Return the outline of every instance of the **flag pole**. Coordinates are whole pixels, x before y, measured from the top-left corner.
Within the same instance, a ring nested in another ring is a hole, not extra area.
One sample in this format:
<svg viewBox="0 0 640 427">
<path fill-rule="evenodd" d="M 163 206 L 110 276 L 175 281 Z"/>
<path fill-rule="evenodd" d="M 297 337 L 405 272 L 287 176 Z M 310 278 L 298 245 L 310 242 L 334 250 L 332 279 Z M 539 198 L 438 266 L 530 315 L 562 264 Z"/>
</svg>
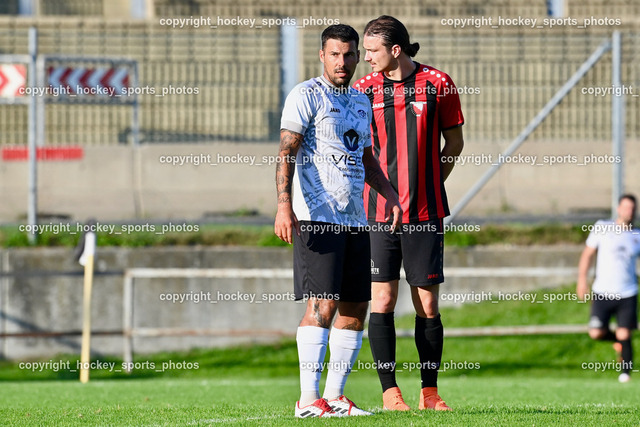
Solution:
<svg viewBox="0 0 640 427">
<path fill-rule="evenodd" d="M 96 235 L 93 231 L 89 231 L 84 236 L 84 249 L 79 260 L 80 264 L 84 266 L 83 310 L 82 334 L 80 379 L 81 383 L 86 383 L 89 381 L 91 325 L 91 299 L 94 268 L 94 262 L 96 242 Z"/>
</svg>

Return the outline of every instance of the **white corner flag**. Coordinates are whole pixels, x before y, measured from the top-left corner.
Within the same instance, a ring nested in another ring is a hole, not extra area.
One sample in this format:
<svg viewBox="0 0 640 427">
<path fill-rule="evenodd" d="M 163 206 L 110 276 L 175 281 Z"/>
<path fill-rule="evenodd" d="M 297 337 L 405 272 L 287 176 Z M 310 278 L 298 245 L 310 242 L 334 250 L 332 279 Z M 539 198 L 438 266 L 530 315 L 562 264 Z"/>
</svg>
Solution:
<svg viewBox="0 0 640 427">
<path fill-rule="evenodd" d="M 82 254 L 80 255 L 79 262 L 81 266 L 86 266 L 89 257 L 94 257 L 96 248 L 96 236 L 94 232 L 89 232 L 84 235 L 84 248 Z"/>
<path fill-rule="evenodd" d="M 81 357 L 80 380 L 83 384 L 89 382 L 90 356 L 91 320 L 91 299 L 94 263 L 94 258 L 96 250 L 96 235 L 94 231 L 89 231 L 84 235 L 80 244 L 83 245 L 82 252 L 78 260 L 80 264 L 84 266 L 83 314 L 82 340 L 81 349 Z"/>
</svg>

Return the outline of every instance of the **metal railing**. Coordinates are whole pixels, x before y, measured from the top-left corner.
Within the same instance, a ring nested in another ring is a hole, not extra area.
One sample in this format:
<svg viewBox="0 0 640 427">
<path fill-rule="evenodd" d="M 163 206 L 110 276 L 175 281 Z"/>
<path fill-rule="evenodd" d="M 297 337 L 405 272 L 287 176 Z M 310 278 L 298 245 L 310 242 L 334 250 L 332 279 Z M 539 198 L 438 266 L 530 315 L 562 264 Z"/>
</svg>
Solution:
<svg viewBox="0 0 640 427">
<path fill-rule="evenodd" d="M 281 36 L 279 27 L 267 28 L 226 27 L 172 28 L 157 22 L 113 22 L 90 18 L 57 18 L 46 21 L 0 17 L 0 53 L 22 55 L 27 53 L 27 28 L 34 23 L 38 28 L 40 53 L 50 55 L 126 57 L 139 63 L 139 74 L 141 143 L 233 141 L 276 141 L 278 137 L 281 103 Z M 464 133 L 474 140 L 491 141 L 498 145 L 510 142 L 610 32 L 607 28 L 581 29 L 569 28 L 530 30 L 506 27 L 495 30 L 488 28 L 464 30 L 444 26 L 436 19 L 410 20 L 408 26 L 413 38 L 422 45 L 416 60 L 447 72 L 458 86 L 466 121 Z M 583 93 L 582 89 L 611 88 L 611 67 L 607 60 L 595 65 L 593 69 L 532 136 L 539 140 L 609 140 L 612 114 L 609 97 Z M 47 144 L 113 145 L 126 143 L 131 132 L 127 107 L 77 106 L 53 106 L 48 111 Z M 621 80 L 624 85 L 635 89 L 634 95 L 640 94 L 640 25 L 622 27 Z M 20 105 L 0 105 L 0 132 L 3 136 L 1 144 L 27 144 L 27 109 Z M 321 26 L 309 26 L 299 30 L 301 59 L 299 64 L 300 80 L 320 75 L 320 64 L 317 56 Z M 626 135 L 631 139 L 640 139 L 640 98 L 628 96 L 626 100 Z M 363 60 L 358 66 L 356 78 L 366 74 L 370 68 Z M 346 20 L 360 31 L 366 20 L 358 18 Z"/>
</svg>

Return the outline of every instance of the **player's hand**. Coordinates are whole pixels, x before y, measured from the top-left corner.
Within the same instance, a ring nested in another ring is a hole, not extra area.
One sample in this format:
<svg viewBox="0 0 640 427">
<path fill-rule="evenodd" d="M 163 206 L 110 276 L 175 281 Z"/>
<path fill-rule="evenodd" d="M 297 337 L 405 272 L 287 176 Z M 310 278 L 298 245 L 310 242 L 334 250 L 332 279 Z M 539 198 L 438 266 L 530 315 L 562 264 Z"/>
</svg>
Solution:
<svg viewBox="0 0 640 427">
<path fill-rule="evenodd" d="M 576 291 L 577 296 L 580 301 L 584 301 L 586 296 L 589 292 L 589 288 L 587 283 L 579 280 L 577 284 Z"/>
<path fill-rule="evenodd" d="M 388 222 L 392 217 L 393 219 L 390 232 L 391 230 L 392 234 L 397 228 L 401 220 L 402 216 L 402 209 L 399 200 L 396 198 L 389 200 L 388 198 L 385 204 L 385 222 Z"/>
<path fill-rule="evenodd" d="M 293 230 L 295 229 L 296 234 L 300 237 L 300 228 L 298 220 L 290 205 L 281 204 L 279 205 L 275 220 L 274 229 L 275 234 L 282 240 L 290 244 L 293 242 Z"/>
</svg>

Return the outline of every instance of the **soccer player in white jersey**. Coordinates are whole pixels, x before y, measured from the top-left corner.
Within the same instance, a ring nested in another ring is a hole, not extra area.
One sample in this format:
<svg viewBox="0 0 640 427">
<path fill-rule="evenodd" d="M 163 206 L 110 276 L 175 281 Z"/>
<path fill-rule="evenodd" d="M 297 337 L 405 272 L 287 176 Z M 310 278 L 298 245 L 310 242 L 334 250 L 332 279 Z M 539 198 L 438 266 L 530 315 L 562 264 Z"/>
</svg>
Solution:
<svg viewBox="0 0 640 427">
<path fill-rule="evenodd" d="M 636 210 L 636 198 L 629 193 L 620 197 L 616 221 L 598 221 L 593 228 L 588 237 L 579 262 L 579 273 L 577 285 L 577 297 L 582 300 L 589 296 L 592 301 L 589 334 L 592 339 L 614 341 L 613 346 L 617 353 L 621 368 L 619 382 L 629 382 L 632 368 L 632 347 L 631 340 L 632 332 L 637 326 L 637 303 L 638 285 L 636 271 L 636 259 L 640 254 L 640 232 L 632 228 Z M 590 296 L 587 278 L 588 271 L 597 253 L 595 282 Z M 617 326 L 614 334 L 609 327 L 609 321 L 612 315 L 616 316 Z"/>
<path fill-rule="evenodd" d="M 322 32 L 322 46 L 319 57 L 324 66 L 323 75 L 306 81 L 296 86 L 287 97 L 282 115 L 279 158 L 276 174 L 278 205 L 274 228 L 278 238 L 294 245 L 294 291 L 296 300 L 306 300 L 306 311 L 298 328 L 296 338 L 299 358 L 301 394 L 295 408 L 295 415 L 299 418 L 355 415 L 370 415 L 344 396 L 344 386 L 361 347 L 365 318 L 371 296 L 370 247 L 363 198 L 365 181 L 386 198 L 385 212 L 393 227 L 397 225 L 402 213 L 397 195 L 383 173 L 372 152 L 370 131 L 371 109 L 367 96 L 348 86 L 359 60 L 359 36 L 352 27 L 342 24 L 329 26 Z M 326 383 L 322 398 L 318 392 L 327 346 L 330 352 Z"/>
</svg>

